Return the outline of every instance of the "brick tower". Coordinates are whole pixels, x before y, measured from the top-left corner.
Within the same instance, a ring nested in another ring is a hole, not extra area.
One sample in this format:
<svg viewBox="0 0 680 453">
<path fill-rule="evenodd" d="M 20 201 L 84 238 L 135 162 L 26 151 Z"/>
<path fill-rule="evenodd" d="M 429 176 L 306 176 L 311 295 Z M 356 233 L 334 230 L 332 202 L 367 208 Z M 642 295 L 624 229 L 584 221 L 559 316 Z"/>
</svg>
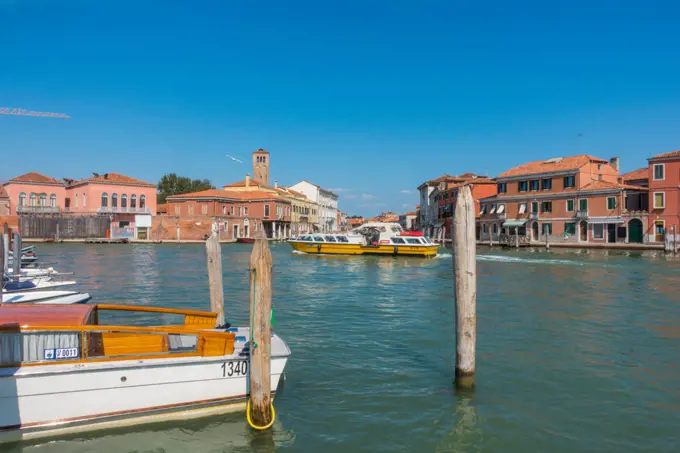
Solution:
<svg viewBox="0 0 680 453">
<path fill-rule="evenodd" d="M 269 170 L 270 162 L 269 160 L 270 156 L 268 152 L 263 149 L 258 149 L 257 151 L 253 152 L 252 156 L 253 175 L 253 179 L 258 182 L 263 184 L 269 186 Z"/>
</svg>

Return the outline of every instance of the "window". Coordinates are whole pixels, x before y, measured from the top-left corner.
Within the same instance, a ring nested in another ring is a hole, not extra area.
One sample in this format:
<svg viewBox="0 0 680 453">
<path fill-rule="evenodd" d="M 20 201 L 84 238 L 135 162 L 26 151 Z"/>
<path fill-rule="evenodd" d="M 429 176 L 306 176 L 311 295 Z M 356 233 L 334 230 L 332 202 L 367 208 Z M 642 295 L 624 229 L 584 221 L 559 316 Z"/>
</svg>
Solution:
<svg viewBox="0 0 680 453">
<path fill-rule="evenodd" d="M 491 214 L 495 214 L 497 207 L 497 205 L 492 203 L 491 208 L 489 212 Z"/>
<path fill-rule="evenodd" d="M 518 184 L 518 191 L 521 192 L 526 192 L 528 188 L 528 181 L 519 181 Z"/>
<path fill-rule="evenodd" d="M 141 195 L 140 197 L 140 201 L 139 205 L 140 209 L 142 209 L 146 207 L 146 200 L 145 195 Z"/>
<path fill-rule="evenodd" d="M 574 210 L 574 201 L 573 199 L 571 200 L 566 200 L 566 211 L 569 212 L 573 212 Z"/>
<path fill-rule="evenodd" d="M 324 242 L 323 237 L 318 236 L 314 236 L 313 238 L 315 242 Z"/>
<path fill-rule="evenodd" d="M 575 176 L 571 175 L 569 176 L 565 176 L 564 179 L 564 188 L 571 188 L 575 187 Z"/>
<path fill-rule="evenodd" d="M 150 332 L 145 330 L 138 332 L 118 332 L 112 331 L 86 332 L 87 358 L 132 356 L 143 355 L 152 355 L 196 352 L 198 343 L 198 336 L 194 334 L 173 334 Z M 134 352 L 122 345 L 128 340 L 137 336 Z"/>
<path fill-rule="evenodd" d="M 180 205 L 176 205 L 174 208 L 175 215 L 178 215 L 179 216 L 181 211 L 179 210 L 181 209 Z"/>
<path fill-rule="evenodd" d="M 47 196 L 45 193 L 41 193 L 40 196 L 40 207 L 46 207 L 47 205 Z"/>
<path fill-rule="evenodd" d="M 226 215 L 226 205 L 222 205 L 222 214 L 225 215 Z"/>
<path fill-rule="evenodd" d="M 270 216 L 270 206 L 267 204 L 265 204 L 264 207 L 264 217 L 267 218 Z"/>
<path fill-rule="evenodd" d="M 574 222 L 566 222 L 564 228 L 566 233 L 570 235 L 575 235 L 576 233 L 576 223 Z"/>
<path fill-rule="evenodd" d="M 106 192 L 103 192 L 101 195 L 101 207 L 107 207 L 108 205 L 108 196 Z"/>
<path fill-rule="evenodd" d="M 189 205 L 188 208 L 188 215 L 194 215 L 194 205 Z"/>
<path fill-rule="evenodd" d="M 244 207 L 244 216 L 248 216 L 248 207 Z"/>
<path fill-rule="evenodd" d="M 203 215 L 207 215 L 208 211 L 208 205 L 206 204 L 202 204 L 201 207 L 201 211 Z"/>
<path fill-rule="evenodd" d="M 77 193 L 76 192 L 75 199 L 75 207 L 78 208 L 79 206 L 79 198 Z"/>
<path fill-rule="evenodd" d="M 552 224 L 550 223 L 543 223 L 542 226 L 542 231 L 544 235 L 552 235 Z"/>
<path fill-rule="evenodd" d="M 392 243 L 399 244 L 405 244 L 405 243 L 404 239 L 396 237 L 393 237 L 392 239 L 391 237 Z"/>
<path fill-rule="evenodd" d="M 239 217 L 243 216 L 243 207 L 239 206 L 238 211 L 238 215 Z"/>
<path fill-rule="evenodd" d="M 655 192 L 654 195 L 654 209 L 664 209 L 665 207 L 665 193 L 663 192 Z"/>
<path fill-rule="evenodd" d="M 537 201 L 533 201 L 535 202 L 532 202 L 532 211 L 530 211 L 534 214 L 537 214 L 539 211 L 539 205 Z"/>
<path fill-rule="evenodd" d="M 26 206 L 26 194 L 22 192 L 19 196 L 19 206 Z"/>
<path fill-rule="evenodd" d="M 50 197 L 50 207 L 55 208 L 56 208 L 56 194 L 51 194 Z"/>
<path fill-rule="evenodd" d="M 480 215 L 484 215 L 486 213 L 487 205 L 483 205 L 481 206 Z"/>
<path fill-rule="evenodd" d="M 616 208 L 616 197 L 607 197 L 607 209 L 612 210 Z"/>
<path fill-rule="evenodd" d="M 86 207 L 86 199 L 87 201 L 86 193 L 83 193 L 82 196 L 82 206 L 85 207 Z"/>
<path fill-rule="evenodd" d="M 412 244 L 420 244 L 419 240 L 415 238 L 406 238 L 407 243 Z"/>
<path fill-rule="evenodd" d="M 539 181 L 537 180 L 531 180 L 530 183 L 530 190 L 533 191 L 538 191 L 539 189 Z"/>
<path fill-rule="evenodd" d="M 496 234 L 497 234 L 498 230 L 498 226 L 497 224 L 493 224 L 493 233 Z"/>
<path fill-rule="evenodd" d="M 336 237 L 330 236 L 325 236 L 326 243 L 327 242 L 337 242 L 335 238 Z"/>
<path fill-rule="evenodd" d="M 546 212 L 552 212 L 552 202 L 550 201 L 543 201 L 541 204 L 541 211 L 545 213 Z"/>
<path fill-rule="evenodd" d="M 541 180 L 541 189 L 544 190 L 551 190 L 552 188 L 552 179 L 550 178 L 546 178 Z"/>
<path fill-rule="evenodd" d="M 223 230 L 226 234 L 228 231 L 228 221 L 224 221 L 223 224 Z"/>
<path fill-rule="evenodd" d="M 277 217 L 281 217 L 282 215 L 282 206 L 278 205 L 276 207 L 276 213 Z"/>
<path fill-rule="evenodd" d="M 126 194 L 122 194 L 121 199 L 121 207 L 123 208 L 127 208 L 127 204 L 128 198 Z"/>
<path fill-rule="evenodd" d="M 580 199 L 579 202 L 579 211 L 584 213 L 588 211 L 588 200 L 586 199 Z"/>
<path fill-rule="evenodd" d="M 348 243 L 349 241 L 347 237 L 345 236 L 336 236 L 337 242 Z"/>
<path fill-rule="evenodd" d="M 505 212 L 505 205 L 503 204 L 499 204 L 496 212 L 498 213 L 496 214 L 503 214 L 501 213 Z"/>
<path fill-rule="evenodd" d="M 113 193 L 111 197 L 111 206 L 112 208 L 116 208 L 118 205 L 118 195 L 115 193 Z"/>
<path fill-rule="evenodd" d="M 80 332 L 1 332 L 0 336 L 3 352 L 0 358 L 0 365 L 4 366 L 31 363 L 39 363 L 45 361 L 45 353 L 56 348 L 73 349 L 79 351 L 81 343 Z M 79 354 L 71 360 L 80 360 L 80 352 Z"/>
<path fill-rule="evenodd" d="M 498 193 L 506 193 L 507 191 L 507 184 L 505 183 L 498 183 L 497 188 Z"/>
<path fill-rule="evenodd" d="M 483 233 L 487 233 L 487 224 L 482 224 L 482 231 Z"/>
<path fill-rule="evenodd" d="M 604 224 L 593 224 L 593 238 L 596 239 L 604 239 Z"/>
<path fill-rule="evenodd" d="M 134 209 L 137 205 L 137 198 L 135 194 L 132 194 L 130 198 L 130 207 Z"/>
<path fill-rule="evenodd" d="M 653 168 L 654 172 L 654 176 L 653 179 L 656 180 L 664 180 L 665 178 L 665 164 L 655 164 Z"/>
<path fill-rule="evenodd" d="M 528 203 L 520 203 L 519 206 L 519 214 L 524 214 L 526 212 L 527 204 Z"/>
</svg>

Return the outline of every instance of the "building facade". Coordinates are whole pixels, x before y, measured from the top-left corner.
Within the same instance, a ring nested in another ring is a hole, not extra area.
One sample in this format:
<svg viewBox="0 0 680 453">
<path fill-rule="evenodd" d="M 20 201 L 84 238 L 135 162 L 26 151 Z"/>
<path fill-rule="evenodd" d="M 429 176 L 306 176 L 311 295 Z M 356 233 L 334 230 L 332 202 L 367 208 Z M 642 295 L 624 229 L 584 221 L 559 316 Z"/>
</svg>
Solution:
<svg viewBox="0 0 680 453">
<path fill-rule="evenodd" d="M 649 239 L 654 242 L 663 242 L 666 234 L 676 234 L 676 239 L 680 241 L 680 150 L 672 152 L 661 154 L 648 159 L 649 206 L 650 210 L 648 229 Z"/>
<path fill-rule="evenodd" d="M 302 180 L 288 188 L 303 194 L 310 200 L 318 206 L 318 227 L 320 231 L 325 232 L 336 231 L 338 228 L 337 222 L 338 202 L 338 196 L 332 192 L 312 183 Z"/>
<path fill-rule="evenodd" d="M 402 213 L 399 217 L 399 223 L 404 230 L 412 231 L 416 231 L 416 224 L 417 214 L 416 210 L 411 212 Z"/>
<path fill-rule="evenodd" d="M 0 216 L 4 217 L 5 216 L 9 216 L 10 214 L 10 203 L 9 196 L 3 186 L 0 186 Z"/>
<path fill-rule="evenodd" d="M 495 179 L 479 176 L 472 173 L 466 173 L 462 175 L 450 177 L 445 181 L 439 182 L 439 187 L 434 194 L 434 198 L 433 202 L 437 207 L 437 220 L 432 237 L 444 239 L 452 239 L 452 226 L 458 193 L 461 188 L 467 186 L 471 188 L 471 194 L 475 204 L 475 213 L 476 219 L 480 219 L 481 205 L 480 200 L 495 195 L 497 190 L 497 184 Z"/>
<path fill-rule="evenodd" d="M 53 178 L 35 172 L 31 172 L 13 178 L 3 185 L 6 192 L 9 198 L 9 205 L 10 215 L 35 214 L 58 214 L 62 212 L 64 208 L 66 196 L 66 184 Z"/>
<path fill-rule="evenodd" d="M 647 188 L 621 184 L 618 168 L 618 157 L 607 160 L 587 155 L 564 157 L 527 163 L 506 171 L 497 177 L 497 195 L 482 199 L 478 232 L 478 240 L 514 241 L 514 234 L 518 236 L 518 242 L 569 241 L 574 242 L 609 243 L 623 242 L 640 243 L 646 242 L 645 227 L 647 223 Z"/>
</svg>

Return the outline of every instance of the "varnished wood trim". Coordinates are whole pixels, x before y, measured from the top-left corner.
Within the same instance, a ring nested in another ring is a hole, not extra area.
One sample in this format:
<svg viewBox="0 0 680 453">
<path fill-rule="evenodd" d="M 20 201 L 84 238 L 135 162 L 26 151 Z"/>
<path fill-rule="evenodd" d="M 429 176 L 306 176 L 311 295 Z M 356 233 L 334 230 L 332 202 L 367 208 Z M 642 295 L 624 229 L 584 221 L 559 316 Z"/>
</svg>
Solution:
<svg viewBox="0 0 680 453">
<path fill-rule="evenodd" d="M 216 318 L 217 314 L 213 312 L 206 311 L 192 310 L 176 309 L 161 307 L 139 306 L 113 305 L 103 304 L 99 304 L 95 306 L 100 310 L 121 311 L 146 312 L 186 315 L 190 315 Z"/>
</svg>

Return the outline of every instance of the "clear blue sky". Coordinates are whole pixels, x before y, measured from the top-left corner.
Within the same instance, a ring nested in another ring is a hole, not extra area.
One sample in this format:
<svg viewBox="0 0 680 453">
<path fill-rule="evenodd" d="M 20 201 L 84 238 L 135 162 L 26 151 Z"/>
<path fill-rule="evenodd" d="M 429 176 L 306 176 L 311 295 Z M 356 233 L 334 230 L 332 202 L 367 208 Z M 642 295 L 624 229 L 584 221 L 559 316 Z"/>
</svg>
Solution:
<svg viewBox="0 0 680 453">
<path fill-rule="evenodd" d="M 219 186 L 242 178 L 250 169 L 250 153 L 261 146 L 272 153 L 272 178 L 289 185 L 303 179 L 341 191 L 341 209 L 351 214 L 371 215 L 383 209 L 405 210 L 417 203 L 416 187 L 426 179 L 469 171 L 492 175 L 526 161 L 579 153 L 578 133 L 583 133 L 582 151 L 606 158 L 619 155 L 624 172 L 646 165 L 646 157 L 680 148 L 680 2 L 630 1 L 386 1 L 178 1 L 0 0 L 0 106 L 68 113 L 70 120 L 0 115 L 0 181 L 33 170 L 56 177 L 82 178 L 93 172 L 118 172 L 154 182 L 167 172 L 208 179 Z M 249 163 L 241 166 L 223 157 L 227 152 Z"/>
</svg>

